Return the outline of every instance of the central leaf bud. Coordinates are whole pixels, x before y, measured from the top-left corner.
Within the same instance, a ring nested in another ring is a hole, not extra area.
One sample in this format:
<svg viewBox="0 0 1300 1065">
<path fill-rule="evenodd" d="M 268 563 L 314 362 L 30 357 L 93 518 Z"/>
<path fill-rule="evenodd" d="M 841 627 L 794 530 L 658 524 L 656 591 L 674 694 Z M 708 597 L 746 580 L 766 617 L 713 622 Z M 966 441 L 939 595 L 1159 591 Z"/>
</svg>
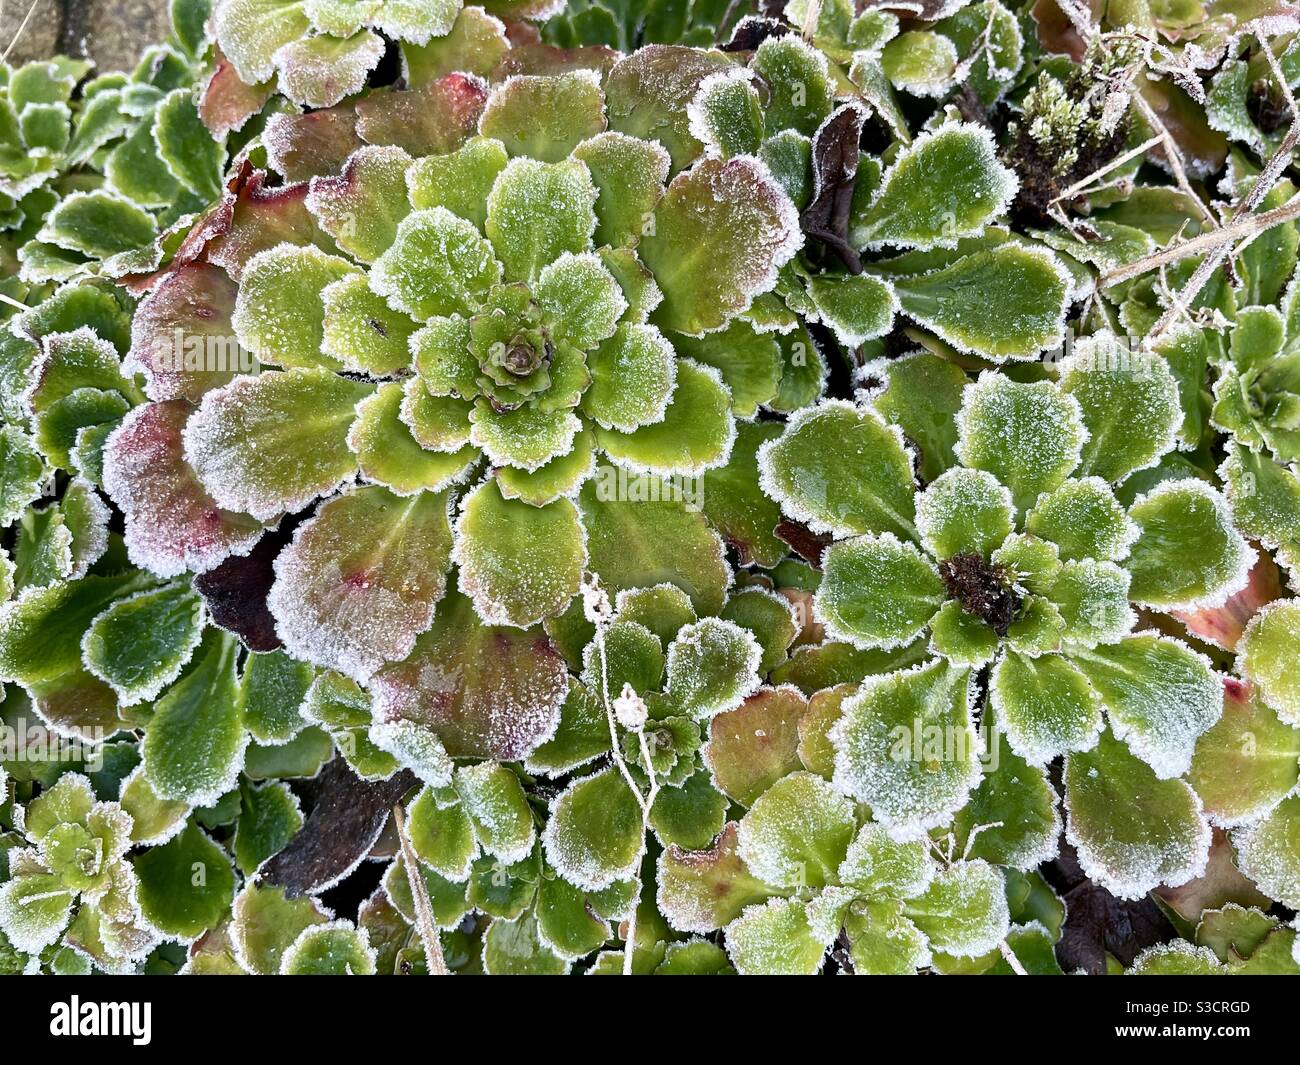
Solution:
<svg viewBox="0 0 1300 1065">
<path fill-rule="evenodd" d="M 504 347 L 501 363 L 507 371 L 516 376 L 522 377 L 526 376 L 542 365 L 545 360 L 545 353 L 538 351 L 524 333 L 515 335 Z"/>
<path fill-rule="evenodd" d="M 939 563 L 939 573 L 951 598 L 957 600 L 966 612 L 978 617 L 995 630 L 999 636 L 1006 636 L 1021 607 L 1021 598 L 1014 589 L 1012 575 L 1006 567 L 991 563 L 976 552 L 966 552 Z"/>
</svg>

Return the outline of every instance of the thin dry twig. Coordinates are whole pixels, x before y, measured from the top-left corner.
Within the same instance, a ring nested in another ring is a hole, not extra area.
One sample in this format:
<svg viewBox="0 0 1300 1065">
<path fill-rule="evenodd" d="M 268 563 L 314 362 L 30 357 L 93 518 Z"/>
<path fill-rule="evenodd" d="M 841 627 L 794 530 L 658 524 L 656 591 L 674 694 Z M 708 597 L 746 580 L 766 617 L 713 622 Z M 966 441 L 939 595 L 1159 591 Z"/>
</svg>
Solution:
<svg viewBox="0 0 1300 1065">
<path fill-rule="evenodd" d="M 428 970 L 430 975 L 449 975 L 426 886 L 418 870 L 418 860 L 410 843 L 406 830 L 404 811 L 399 803 L 393 806 L 394 823 L 400 843 L 404 864 L 416 914 L 416 925 L 422 942 Z"/>
</svg>

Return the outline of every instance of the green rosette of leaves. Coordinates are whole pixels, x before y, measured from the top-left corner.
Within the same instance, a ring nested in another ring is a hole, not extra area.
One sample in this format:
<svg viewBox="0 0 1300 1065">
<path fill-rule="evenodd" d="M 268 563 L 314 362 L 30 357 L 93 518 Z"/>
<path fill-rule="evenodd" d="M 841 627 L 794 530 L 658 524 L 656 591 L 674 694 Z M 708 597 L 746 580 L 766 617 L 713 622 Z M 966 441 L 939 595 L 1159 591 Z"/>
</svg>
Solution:
<svg viewBox="0 0 1300 1065">
<path fill-rule="evenodd" d="M 160 240 L 180 240 L 172 230 L 219 195 L 225 140 L 209 137 L 200 119 L 196 89 L 206 71 L 207 46 L 202 31 L 209 0 L 175 0 L 172 5 L 173 33 L 168 42 L 147 48 L 133 71 L 90 76 L 90 63 L 61 57 L 16 68 L 0 67 L 0 263 L 34 291 L 12 291 L 15 281 L 5 281 L 8 293 L 32 304 L 48 290 L 45 285 L 95 274 L 118 277 L 155 268 L 161 259 Z"/>
<path fill-rule="evenodd" d="M 909 670 L 870 680 L 849 702 L 833 733 L 838 786 L 871 806 L 876 818 L 902 834 L 941 825 L 965 805 L 979 779 L 970 706 L 976 675 L 987 669 L 990 717 L 1016 756 L 1038 766 L 1064 754 L 1068 832 L 1089 875 L 1117 894 L 1137 896 L 1160 883 L 1186 881 L 1203 867 L 1209 834 L 1199 800 L 1184 779 L 1198 739 L 1222 714 L 1222 687 L 1209 661 L 1184 643 L 1153 631 L 1134 633 L 1135 607 L 1160 612 L 1219 603 L 1244 586 L 1254 554 L 1236 529 L 1224 498 L 1201 478 L 1169 476 L 1134 497 L 1125 482 L 1172 450 L 1180 417 L 1175 380 L 1160 356 L 1129 353 L 1117 360 L 1099 343 L 1061 363 L 1059 380 L 1017 381 L 988 371 L 969 384 L 962 373 L 923 353 L 875 367 L 880 393 L 856 405 L 831 400 L 802 413 L 760 451 L 763 487 L 788 515 L 831 537 L 813 610 L 830 635 L 864 649 L 923 645 L 931 659 Z M 913 726 L 963 737 L 956 756 L 890 748 Z M 911 439 L 919 447 L 927 484 L 917 491 Z M 934 414 L 945 403 L 958 412 L 951 424 Z M 927 393 L 907 388 L 929 373 Z M 1115 810 L 1135 810 L 1117 829 Z"/>
</svg>

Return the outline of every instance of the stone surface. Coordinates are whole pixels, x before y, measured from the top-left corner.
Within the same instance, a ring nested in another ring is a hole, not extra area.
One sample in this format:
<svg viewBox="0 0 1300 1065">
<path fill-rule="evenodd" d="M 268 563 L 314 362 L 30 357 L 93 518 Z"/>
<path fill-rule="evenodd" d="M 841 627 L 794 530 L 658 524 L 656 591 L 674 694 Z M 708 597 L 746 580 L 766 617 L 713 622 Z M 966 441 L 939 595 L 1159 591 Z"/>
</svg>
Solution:
<svg viewBox="0 0 1300 1065">
<path fill-rule="evenodd" d="M 0 0 L 0 53 L 9 48 L 34 2 L 36 6 L 8 56 L 11 65 L 60 53 L 91 57 L 99 71 L 132 70 L 143 48 L 166 38 L 170 31 L 169 0 Z"/>
<path fill-rule="evenodd" d="M 64 6 L 69 0 L 35 0 L 37 6 L 32 11 L 33 0 L 0 0 L 0 54 L 7 54 L 7 61 L 14 65 L 38 58 L 46 58 L 58 52 L 61 40 L 64 17 Z M 32 10 L 31 17 L 27 19 L 28 11 Z"/>
</svg>

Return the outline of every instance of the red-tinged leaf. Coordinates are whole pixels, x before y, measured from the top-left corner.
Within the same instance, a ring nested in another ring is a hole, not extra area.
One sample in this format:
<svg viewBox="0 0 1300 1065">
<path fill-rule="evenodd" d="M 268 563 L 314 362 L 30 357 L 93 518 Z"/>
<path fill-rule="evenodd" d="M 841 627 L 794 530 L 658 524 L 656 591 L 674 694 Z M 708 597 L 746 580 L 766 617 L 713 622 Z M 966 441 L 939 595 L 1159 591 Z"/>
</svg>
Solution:
<svg viewBox="0 0 1300 1065">
<path fill-rule="evenodd" d="M 1173 616 L 1182 622 L 1193 635 L 1226 650 L 1234 650 L 1251 618 L 1265 605 L 1281 597 L 1282 593 L 1280 570 L 1266 551 L 1258 550 L 1256 561 L 1249 574 L 1246 587 L 1228 598 L 1221 606 L 1186 612 L 1172 611 Z"/>
<path fill-rule="evenodd" d="M 821 242 L 829 252 L 834 253 L 851 273 L 858 274 L 862 269 L 861 258 L 849 242 L 848 231 L 859 158 L 859 144 L 865 113 L 858 105 L 846 104 L 837 109 L 818 130 L 813 140 L 813 160 L 816 195 L 800 217 L 802 229 L 807 236 Z"/>
<path fill-rule="evenodd" d="M 274 561 L 291 539 L 297 521 L 288 517 L 276 530 L 269 530 L 247 555 L 229 557 L 219 565 L 195 578 L 194 587 L 202 595 L 213 623 L 239 636 L 249 651 L 266 652 L 279 649 L 283 645 L 276 631 L 275 622 L 267 604 L 267 597 L 274 581 Z"/>
<path fill-rule="evenodd" d="M 143 405 L 130 412 L 105 443 L 104 488 L 126 517 L 125 536 L 129 556 L 134 563 L 162 577 L 174 576 L 187 570 L 204 571 L 212 568 L 231 555 L 247 553 L 262 535 L 263 525 L 249 516 L 219 509 L 184 459 L 181 432 L 193 408 L 181 399 Z"/>
<path fill-rule="evenodd" d="M 280 114 L 269 118 L 263 137 L 269 165 L 289 183 L 304 182 L 315 176 L 326 176 L 338 173 L 351 154 L 364 143 L 357 133 L 357 115 L 354 105 L 345 104 L 300 115 Z"/>
<path fill-rule="evenodd" d="M 244 266 L 258 253 L 285 243 L 316 246 L 328 252 L 335 251 L 333 242 L 319 227 L 306 206 L 308 185 L 304 183 L 271 188 L 266 185 L 267 173 L 256 169 L 234 191 L 234 199 L 228 227 L 213 236 L 207 247 L 207 261 L 223 267 L 236 282 L 240 279 Z"/>
<path fill-rule="evenodd" d="M 258 113 L 270 98 L 274 87 L 270 82 L 250 86 L 240 78 L 232 63 L 222 54 L 219 47 L 214 45 L 214 70 L 201 89 L 198 106 L 200 116 L 205 126 L 213 136 L 219 138 L 230 132 L 240 130 L 250 117 Z"/>
<path fill-rule="evenodd" d="M 415 157 L 452 152 L 474 133 L 488 96 L 487 89 L 481 81 L 463 74 L 450 74 L 418 90 L 376 92 L 357 103 L 357 129 L 362 138 L 370 144 L 400 146 Z"/>
</svg>

